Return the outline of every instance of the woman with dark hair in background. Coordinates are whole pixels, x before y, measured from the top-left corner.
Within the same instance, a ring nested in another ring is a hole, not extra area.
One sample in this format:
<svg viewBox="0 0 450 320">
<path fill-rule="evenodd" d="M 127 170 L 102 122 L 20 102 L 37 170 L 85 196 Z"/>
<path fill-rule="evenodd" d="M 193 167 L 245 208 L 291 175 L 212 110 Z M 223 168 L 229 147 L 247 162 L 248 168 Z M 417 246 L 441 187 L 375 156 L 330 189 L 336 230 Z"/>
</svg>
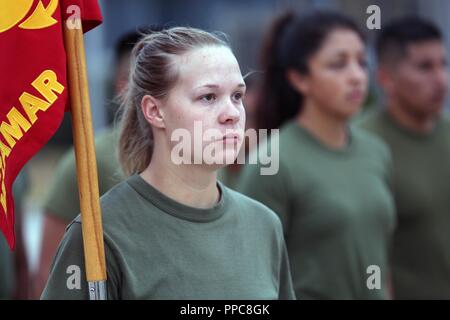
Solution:
<svg viewBox="0 0 450 320">
<path fill-rule="evenodd" d="M 265 204 L 278 213 L 282 221 L 291 264 L 294 287 L 298 299 L 383 299 L 389 297 L 387 285 L 388 263 L 388 245 L 394 225 L 394 205 L 390 191 L 389 182 L 391 159 L 387 148 L 378 138 L 349 126 L 349 119 L 360 110 L 367 92 L 368 80 L 364 37 L 355 23 L 347 17 L 337 13 L 325 11 L 315 11 L 299 17 L 291 12 L 282 15 L 273 24 L 264 43 L 263 64 L 265 74 L 258 106 L 259 128 L 271 129 L 281 127 L 279 138 L 279 151 L 279 171 L 274 175 L 260 175 L 260 165 L 249 165 L 245 168 L 237 189 Z M 264 142 L 259 148 L 265 148 Z"/>
</svg>

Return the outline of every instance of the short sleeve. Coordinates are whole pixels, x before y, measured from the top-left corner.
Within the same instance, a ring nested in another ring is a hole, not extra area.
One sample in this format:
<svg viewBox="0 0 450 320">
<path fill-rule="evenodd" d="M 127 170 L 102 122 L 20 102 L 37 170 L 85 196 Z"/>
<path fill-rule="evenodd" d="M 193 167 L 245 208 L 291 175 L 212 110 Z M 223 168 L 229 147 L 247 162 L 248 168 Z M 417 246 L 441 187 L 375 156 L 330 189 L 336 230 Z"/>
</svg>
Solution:
<svg viewBox="0 0 450 320">
<path fill-rule="evenodd" d="M 53 262 L 48 280 L 41 297 L 44 300 L 89 300 L 88 284 L 86 278 L 81 223 L 74 220 L 68 227 L 64 237 L 60 244 Z M 107 269 L 107 289 L 108 299 L 119 299 L 118 274 L 118 267 L 116 262 L 106 241 L 105 242 L 105 250 Z"/>
</svg>

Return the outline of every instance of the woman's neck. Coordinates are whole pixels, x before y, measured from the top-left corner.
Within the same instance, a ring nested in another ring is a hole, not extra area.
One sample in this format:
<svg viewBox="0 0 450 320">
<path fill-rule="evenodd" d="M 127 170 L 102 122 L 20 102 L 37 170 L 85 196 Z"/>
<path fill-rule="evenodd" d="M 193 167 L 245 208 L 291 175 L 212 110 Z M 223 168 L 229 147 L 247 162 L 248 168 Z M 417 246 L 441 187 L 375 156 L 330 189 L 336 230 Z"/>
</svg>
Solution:
<svg viewBox="0 0 450 320">
<path fill-rule="evenodd" d="M 210 171 L 203 167 L 194 165 L 176 165 L 168 158 L 164 157 L 158 156 L 166 153 L 155 150 L 152 159 L 148 167 L 140 174 L 142 178 L 162 193 L 178 202 L 191 207 L 200 208 L 211 208 L 219 201 L 220 195 L 216 182 L 216 171 Z"/>
<path fill-rule="evenodd" d="M 300 113 L 297 117 L 297 121 L 301 126 L 307 130 L 322 143 L 328 147 L 335 149 L 341 149 L 346 147 L 348 143 L 347 121 L 343 120 L 321 111 L 320 108 L 313 105 L 305 105 Z"/>
</svg>

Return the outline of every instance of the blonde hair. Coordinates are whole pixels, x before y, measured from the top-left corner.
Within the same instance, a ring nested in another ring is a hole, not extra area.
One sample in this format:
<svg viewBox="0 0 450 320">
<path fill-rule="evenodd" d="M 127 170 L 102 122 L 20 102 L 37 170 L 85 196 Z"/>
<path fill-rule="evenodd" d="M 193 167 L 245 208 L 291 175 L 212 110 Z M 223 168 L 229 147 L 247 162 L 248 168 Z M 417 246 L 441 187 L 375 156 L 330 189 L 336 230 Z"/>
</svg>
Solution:
<svg viewBox="0 0 450 320">
<path fill-rule="evenodd" d="M 176 82 L 178 77 L 175 58 L 191 50 L 208 46 L 223 46 L 228 47 L 228 42 L 219 34 L 207 32 L 196 28 L 180 27 L 175 27 L 164 30 L 145 34 L 132 50 L 132 59 L 129 78 L 127 87 L 121 95 L 120 119 L 119 156 L 119 161 L 126 176 L 142 172 L 151 161 L 153 146 L 153 137 L 151 125 L 146 121 L 140 108 L 141 101 L 144 95 L 150 95 L 158 99 L 164 99 Z"/>
</svg>

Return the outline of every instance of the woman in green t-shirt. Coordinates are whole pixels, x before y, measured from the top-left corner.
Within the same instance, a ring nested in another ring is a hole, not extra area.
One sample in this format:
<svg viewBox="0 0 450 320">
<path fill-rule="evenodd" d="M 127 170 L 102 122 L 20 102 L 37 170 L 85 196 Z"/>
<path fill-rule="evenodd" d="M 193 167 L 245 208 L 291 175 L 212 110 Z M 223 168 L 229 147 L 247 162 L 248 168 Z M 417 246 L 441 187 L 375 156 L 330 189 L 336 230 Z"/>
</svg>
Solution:
<svg viewBox="0 0 450 320">
<path fill-rule="evenodd" d="M 270 28 L 264 43 L 263 60 L 264 78 L 258 106 L 259 128 L 270 129 L 281 128 L 279 133 L 272 134 L 270 140 L 260 145 L 259 149 L 274 145 L 273 140 L 279 141 L 279 155 L 279 171 L 273 175 L 261 175 L 261 165 L 247 165 L 236 189 L 267 205 L 279 215 L 283 223 L 293 279 L 294 288 L 298 299 L 377 299 L 388 298 L 388 247 L 394 223 L 394 206 L 389 187 L 390 155 L 386 146 L 376 138 L 349 125 L 350 118 L 360 110 L 366 96 L 368 81 L 364 36 L 352 20 L 338 13 L 327 11 L 314 11 L 301 16 L 288 12 L 278 18 Z"/>
<path fill-rule="evenodd" d="M 198 29 L 178 27 L 148 34 L 139 41 L 133 50 L 133 61 L 128 85 L 123 99 L 119 153 L 120 162 L 128 179 L 117 185 L 102 197 L 101 202 L 108 278 L 107 289 L 109 299 L 295 299 L 280 220 L 273 211 L 255 201 L 229 189 L 217 181 L 216 171 L 225 165 L 234 162 L 242 142 L 245 114 L 242 102 L 245 86 L 237 61 L 226 42 L 218 36 Z M 87 299 L 88 291 L 85 281 L 80 220 L 79 216 L 69 226 L 56 255 L 49 279 L 42 295 L 44 299 Z"/>
</svg>

